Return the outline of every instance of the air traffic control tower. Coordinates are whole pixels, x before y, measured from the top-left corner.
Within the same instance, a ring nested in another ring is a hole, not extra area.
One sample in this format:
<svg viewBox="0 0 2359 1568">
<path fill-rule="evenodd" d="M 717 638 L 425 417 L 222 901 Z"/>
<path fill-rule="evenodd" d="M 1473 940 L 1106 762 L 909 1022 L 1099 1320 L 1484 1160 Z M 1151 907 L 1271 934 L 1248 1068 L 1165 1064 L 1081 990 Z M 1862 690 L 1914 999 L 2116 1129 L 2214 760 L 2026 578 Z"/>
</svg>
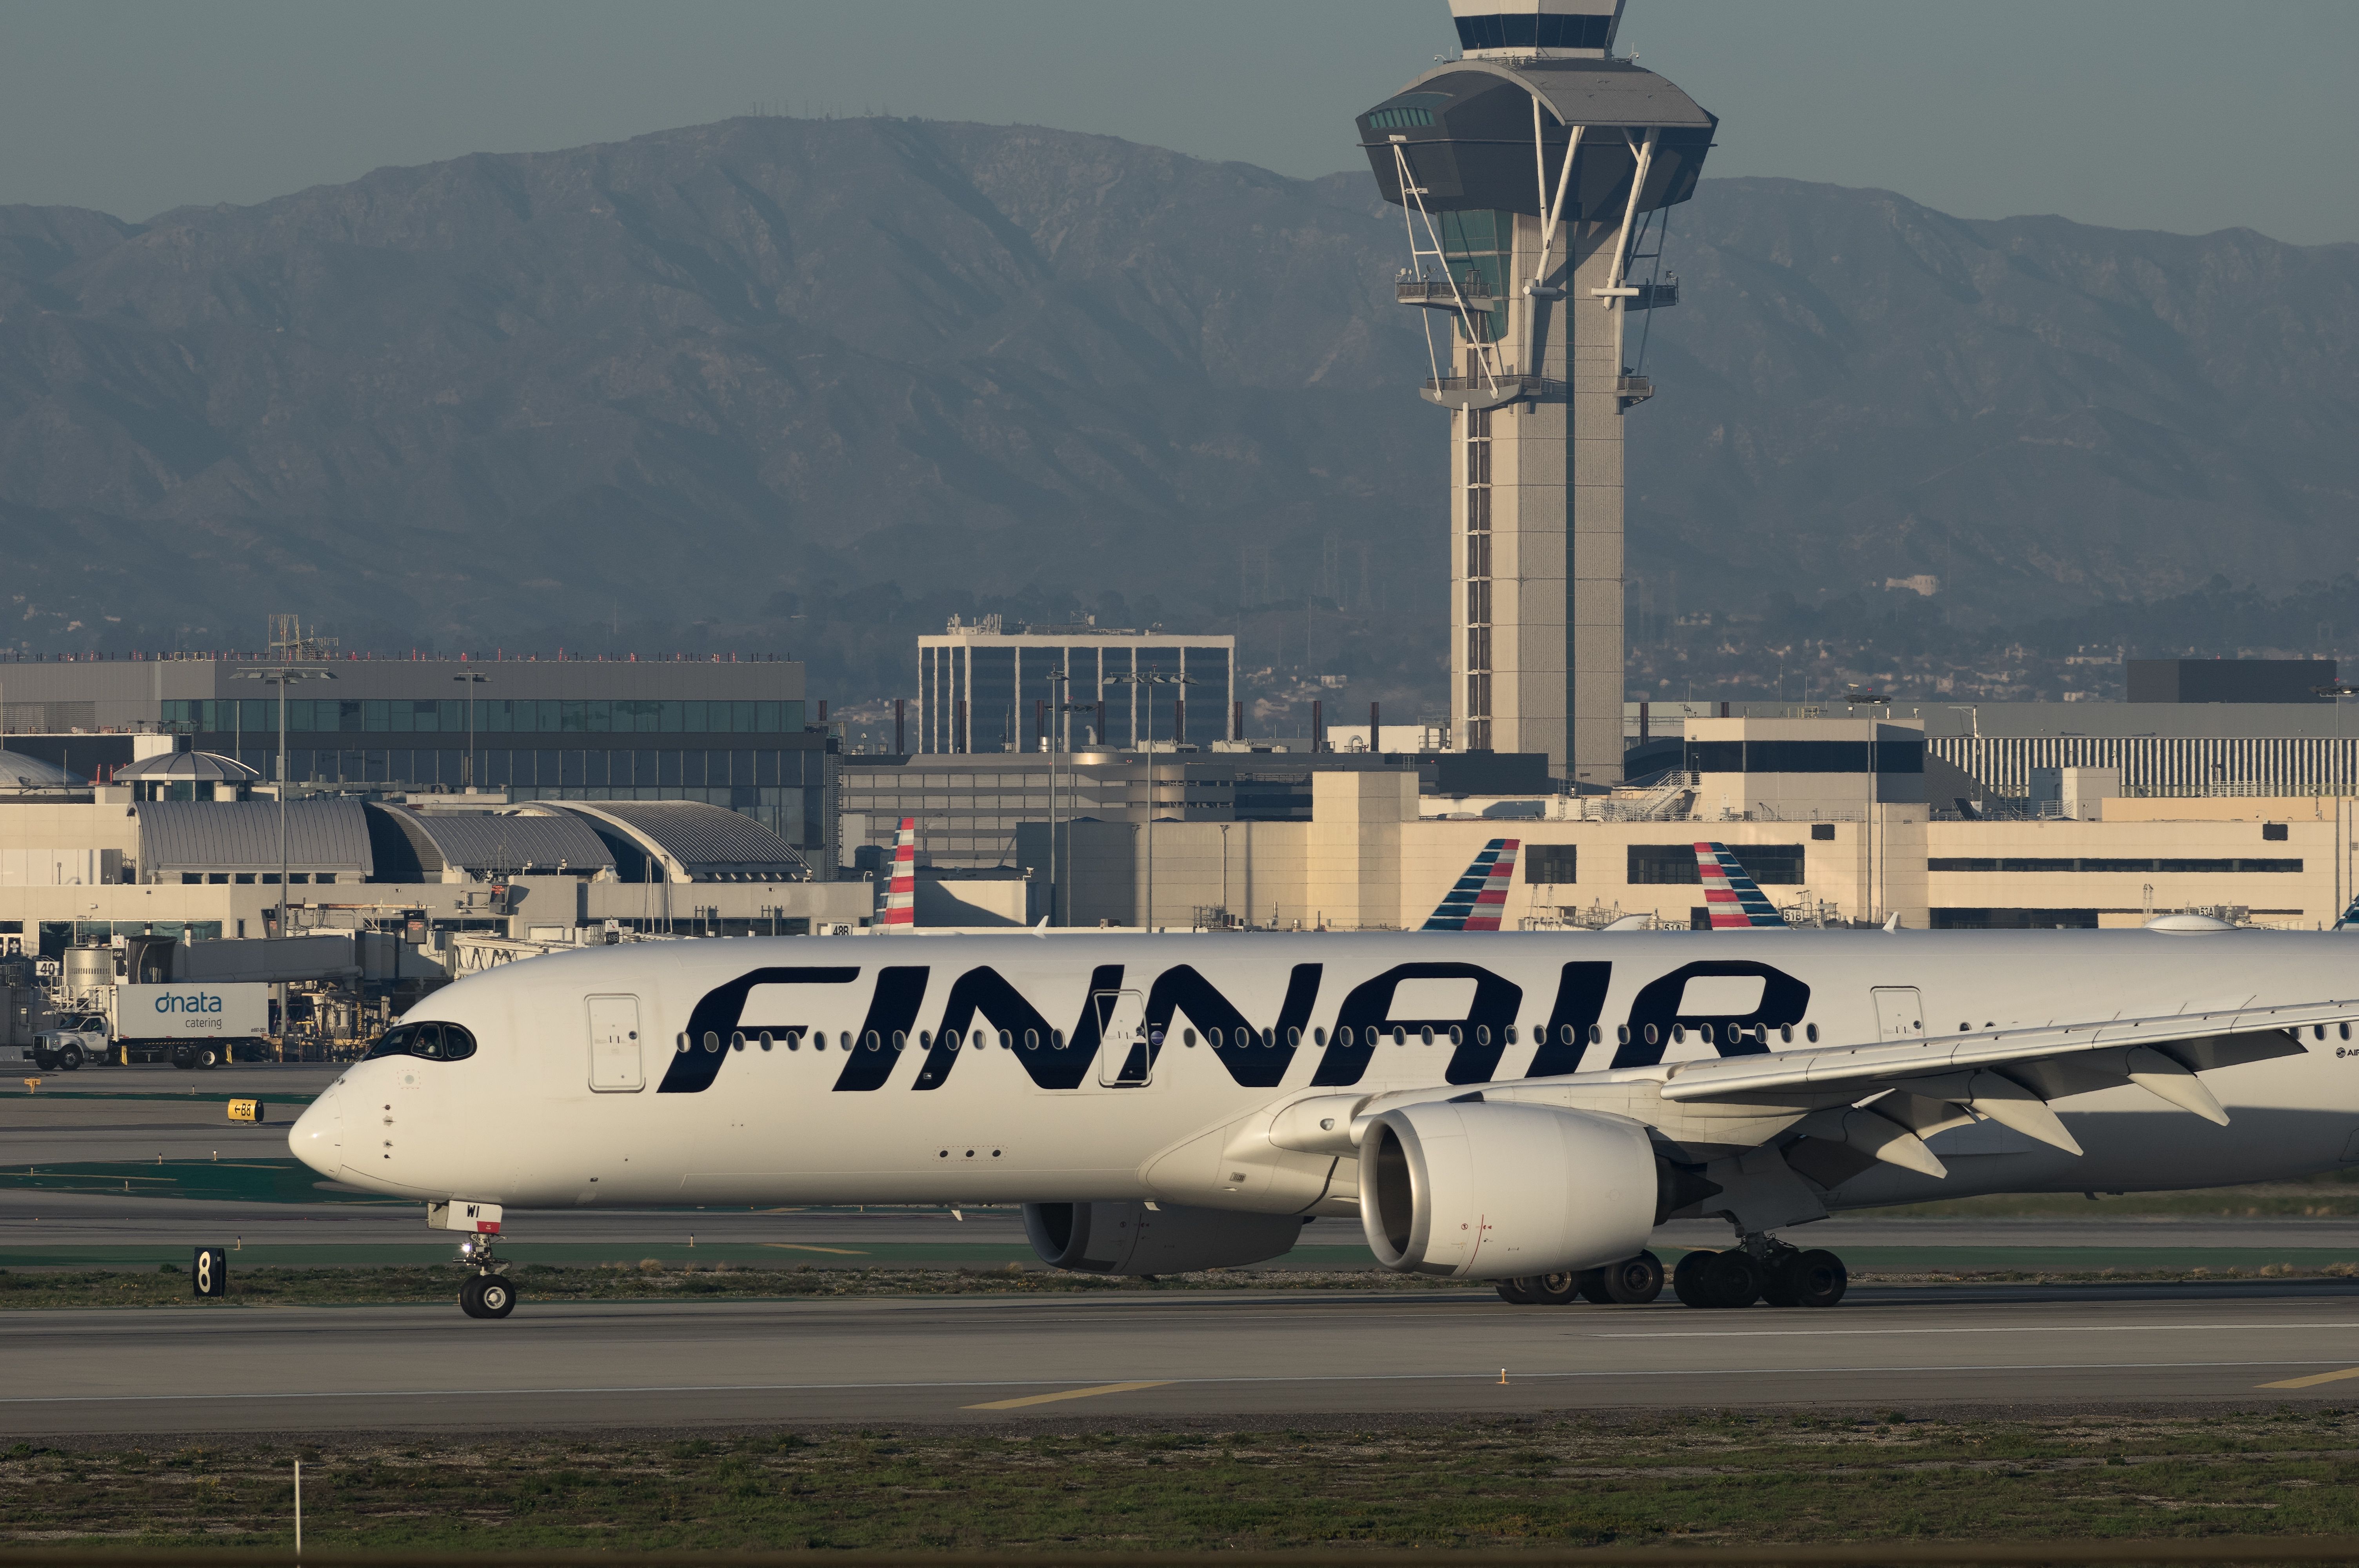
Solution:
<svg viewBox="0 0 2359 1568">
<path fill-rule="evenodd" d="M 1561 777 L 1590 785 L 1620 782 L 1624 688 L 1624 414 L 1653 394 L 1643 373 L 1646 312 L 1675 303 L 1678 282 L 1659 270 L 1669 209 L 1691 196 L 1718 121 L 1670 82 L 1613 53 L 1624 0 L 1451 0 L 1462 57 L 1429 71 L 1358 117 L 1359 135 L 1385 200 L 1403 206 L 1409 252 L 1397 297 L 1424 313 L 1431 369 L 1422 395 L 1451 412 L 1451 741 L 1458 749 L 1546 752 Z"/>
</svg>

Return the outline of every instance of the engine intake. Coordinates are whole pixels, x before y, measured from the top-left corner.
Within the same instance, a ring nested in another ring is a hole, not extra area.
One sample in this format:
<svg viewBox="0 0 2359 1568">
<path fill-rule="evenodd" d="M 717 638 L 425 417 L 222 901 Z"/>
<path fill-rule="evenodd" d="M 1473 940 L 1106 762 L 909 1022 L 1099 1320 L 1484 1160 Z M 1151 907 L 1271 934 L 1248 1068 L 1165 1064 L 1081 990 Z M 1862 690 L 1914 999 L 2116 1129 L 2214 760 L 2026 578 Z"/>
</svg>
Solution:
<svg viewBox="0 0 2359 1568">
<path fill-rule="evenodd" d="M 1254 1263 L 1281 1255 L 1293 1248 L 1306 1221 L 1299 1216 L 1250 1214 L 1167 1205 L 1153 1207 L 1136 1202 L 1025 1204 L 1023 1210 L 1027 1237 L 1041 1260 L 1053 1267 L 1091 1273 L 1126 1275 L 1175 1273 Z"/>
<path fill-rule="evenodd" d="M 1658 1195 L 1657 1161 L 1646 1130 L 1636 1122 L 1603 1115 L 1520 1103 L 1424 1102 L 1388 1109 L 1369 1119 L 1360 1147 L 1360 1201 L 1366 1240 L 1379 1261 L 1390 1269 L 1457 1278 L 1500 1279 L 1587 1270 L 1634 1256 L 1645 1249 L 1657 1217 Z"/>
</svg>

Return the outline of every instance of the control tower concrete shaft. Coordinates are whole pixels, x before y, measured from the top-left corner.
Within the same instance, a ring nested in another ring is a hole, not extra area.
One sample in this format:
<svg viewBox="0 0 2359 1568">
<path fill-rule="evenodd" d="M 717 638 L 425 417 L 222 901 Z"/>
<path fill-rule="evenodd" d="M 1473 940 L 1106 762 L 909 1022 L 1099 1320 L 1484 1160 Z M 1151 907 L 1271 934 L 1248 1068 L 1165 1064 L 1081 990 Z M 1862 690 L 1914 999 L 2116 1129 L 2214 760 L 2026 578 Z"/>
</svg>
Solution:
<svg viewBox="0 0 2359 1568">
<path fill-rule="evenodd" d="M 1717 121 L 1670 82 L 1612 53 L 1623 0 L 1451 0 L 1463 57 L 1428 72 L 1358 117 L 1359 135 L 1385 200 L 1403 206 L 1409 259 L 1397 284 L 1399 303 L 1424 310 L 1430 371 L 1422 395 L 1451 411 L 1451 733 L 1458 749 L 1547 752 L 1559 776 L 1588 785 L 1620 782 L 1624 691 L 1624 415 L 1653 394 L 1639 353 L 1647 311 L 1676 303 L 1677 280 L 1659 272 L 1667 209 L 1691 196 Z"/>
</svg>

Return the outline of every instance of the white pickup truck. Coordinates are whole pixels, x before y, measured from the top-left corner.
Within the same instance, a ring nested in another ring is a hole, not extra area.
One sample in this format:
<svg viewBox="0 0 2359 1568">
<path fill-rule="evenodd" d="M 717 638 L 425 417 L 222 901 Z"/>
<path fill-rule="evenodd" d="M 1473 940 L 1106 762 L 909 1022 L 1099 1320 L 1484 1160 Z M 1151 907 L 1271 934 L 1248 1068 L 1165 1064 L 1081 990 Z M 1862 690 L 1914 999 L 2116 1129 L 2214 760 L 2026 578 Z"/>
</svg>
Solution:
<svg viewBox="0 0 2359 1568">
<path fill-rule="evenodd" d="M 112 1043 L 105 1017 L 96 1012 L 62 1014 L 52 1026 L 37 1033 L 27 1054 L 39 1070 L 74 1071 L 86 1062 L 103 1063 L 112 1060 Z"/>
</svg>

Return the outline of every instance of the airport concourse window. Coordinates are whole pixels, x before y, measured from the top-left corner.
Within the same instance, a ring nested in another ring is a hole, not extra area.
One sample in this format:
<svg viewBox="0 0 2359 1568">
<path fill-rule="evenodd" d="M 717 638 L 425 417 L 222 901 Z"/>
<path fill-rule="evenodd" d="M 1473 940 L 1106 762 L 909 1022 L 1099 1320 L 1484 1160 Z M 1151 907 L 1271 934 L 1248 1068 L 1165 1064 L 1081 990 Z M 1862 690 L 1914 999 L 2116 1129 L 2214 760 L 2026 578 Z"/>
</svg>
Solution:
<svg viewBox="0 0 2359 1568">
<path fill-rule="evenodd" d="M 1701 875 L 1691 844 L 1635 845 L 1628 847 L 1626 881 L 1632 884 L 1653 885 L 1701 884 Z M 1799 885 L 1803 880 L 1804 848 L 1800 845 L 1742 844 L 1728 847 L 1743 870 L 1759 885 Z"/>
<path fill-rule="evenodd" d="M 1526 849 L 1526 881 L 1532 883 L 1576 883 L 1578 880 L 1578 847 L 1574 845 L 1528 845 Z"/>
<path fill-rule="evenodd" d="M 423 1022 L 397 1025 L 380 1037 L 368 1052 L 368 1059 L 395 1056 L 410 1056 L 428 1060 L 454 1061 L 469 1058 L 475 1053 L 476 1044 L 469 1032 L 454 1023 Z"/>
</svg>

